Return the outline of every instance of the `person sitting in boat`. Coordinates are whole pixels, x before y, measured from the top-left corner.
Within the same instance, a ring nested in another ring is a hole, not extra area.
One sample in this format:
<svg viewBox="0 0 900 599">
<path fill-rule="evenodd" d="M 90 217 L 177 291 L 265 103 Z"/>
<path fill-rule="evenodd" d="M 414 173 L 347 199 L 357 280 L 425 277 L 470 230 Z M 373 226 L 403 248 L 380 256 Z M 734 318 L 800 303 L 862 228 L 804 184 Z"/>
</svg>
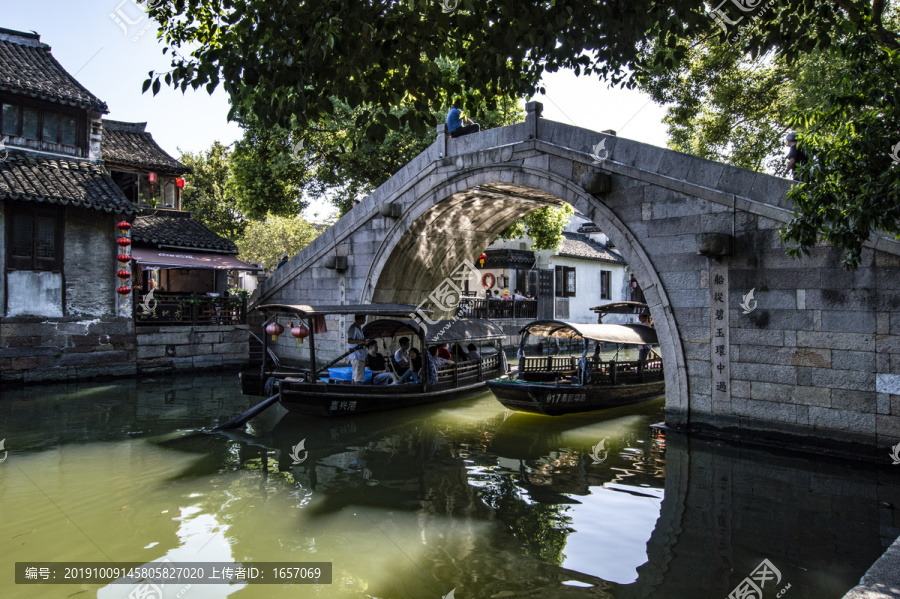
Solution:
<svg viewBox="0 0 900 599">
<path fill-rule="evenodd" d="M 417 348 L 410 348 L 408 354 L 409 362 L 410 366 L 406 372 L 402 374 L 399 382 L 402 384 L 408 382 L 412 384 L 421 382 L 420 372 L 422 367 L 422 358 Z"/>
<path fill-rule="evenodd" d="M 352 380 L 353 384 L 358 384 L 364 382 L 365 376 L 365 366 L 367 355 L 365 345 L 350 354 L 350 360 L 352 368 Z M 361 327 L 366 323 L 366 315 L 362 314 L 355 315 L 354 324 L 348 329 L 348 349 L 352 350 L 359 345 L 365 344 L 366 340 Z"/>
<path fill-rule="evenodd" d="M 394 354 L 394 358 L 397 368 L 397 374 L 402 376 L 410 369 L 410 339 L 407 337 L 401 337 L 399 341 L 400 347 Z"/>
<path fill-rule="evenodd" d="M 446 366 L 456 364 L 450 359 L 446 359 L 442 358 L 439 354 L 439 350 L 438 346 L 432 346 L 427 349 L 431 357 L 431 358 L 437 369 L 440 369 Z"/>
<path fill-rule="evenodd" d="M 367 356 L 365 364 L 366 368 L 372 371 L 372 384 L 381 385 L 397 384 L 398 378 L 393 372 L 388 371 L 385 357 L 381 353 L 377 352 L 377 340 L 370 340 L 366 346 Z"/>
<path fill-rule="evenodd" d="M 467 347 L 468 352 L 466 353 L 468 360 L 475 362 L 479 362 L 482 361 L 482 355 L 477 351 L 477 347 L 474 343 L 470 343 Z"/>
<path fill-rule="evenodd" d="M 449 348 L 449 343 L 442 343 L 436 346 L 437 350 L 437 356 L 444 359 L 449 361 L 452 360 L 452 355 Z"/>
</svg>

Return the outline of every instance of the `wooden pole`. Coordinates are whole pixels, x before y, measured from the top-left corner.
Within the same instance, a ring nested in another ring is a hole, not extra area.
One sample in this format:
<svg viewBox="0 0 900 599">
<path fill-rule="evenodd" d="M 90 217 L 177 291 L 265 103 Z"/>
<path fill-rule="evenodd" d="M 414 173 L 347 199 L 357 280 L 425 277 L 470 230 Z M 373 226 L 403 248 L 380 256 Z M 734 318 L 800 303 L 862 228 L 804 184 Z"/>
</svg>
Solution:
<svg viewBox="0 0 900 599">
<path fill-rule="evenodd" d="M 309 338 L 310 345 L 309 349 L 311 366 L 312 379 L 310 382 L 314 383 L 317 382 L 316 372 L 317 370 L 315 348 L 314 317 L 309 317 L 308 321 L 308 325 L 310 333 Z"/>
</svg>

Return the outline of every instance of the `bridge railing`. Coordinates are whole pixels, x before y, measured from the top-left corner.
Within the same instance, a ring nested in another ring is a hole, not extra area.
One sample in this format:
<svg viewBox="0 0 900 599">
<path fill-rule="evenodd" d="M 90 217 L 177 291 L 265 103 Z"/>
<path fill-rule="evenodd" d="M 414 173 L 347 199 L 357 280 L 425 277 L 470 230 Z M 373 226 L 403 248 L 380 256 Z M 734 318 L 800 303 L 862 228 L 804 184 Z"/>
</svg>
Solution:
<svg viewBox="0 0 900 599">
<path fill-rule="evenodd" d="M 457 316 L 461 318 L 502 319 L 528 319 L 533 320 L 537 318 L 539 300 L 532 299 L 518 300 L 489 300 L 485 298 L 475 298 L 463 297 L 460 301 L 457 308 Z"/>
</svg>

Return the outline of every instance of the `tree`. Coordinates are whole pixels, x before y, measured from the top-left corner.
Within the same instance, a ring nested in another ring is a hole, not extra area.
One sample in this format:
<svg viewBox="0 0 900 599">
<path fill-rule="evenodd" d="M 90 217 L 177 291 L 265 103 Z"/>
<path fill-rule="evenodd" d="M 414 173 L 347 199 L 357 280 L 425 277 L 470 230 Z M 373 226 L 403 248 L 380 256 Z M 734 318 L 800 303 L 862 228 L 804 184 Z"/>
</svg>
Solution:
<svg viewBox="0 0 900 599">
<path fill-rule="evenodd" d="M 801 185 L 793 187 L 787 195 L 799 209 L 794 218 L 783 231 L 783 239 L 797 244 L 787 252 L 796 258 L 808 253 L 820 239 L 844 250 L 843 265 L 851 270 L 860 264 L 863 243 L 873 231 L 884 231 L 900 239 L 900 163 L 892 159 L 891 153 L 900 154 L 900 51 L 885 50 L 870 34 L 862 34 L 848 41 L 843 48 L 847 63 L 837 82 L 813 110 L 793 112 L 790 123 L 800 131 L 798 144 L 811 158 L 797 170 Z"/>
<path fill-rule="evenodd" d="M 298 216 L 286 217 L 270 214 L 262 221 L 251 221 L 246 228 L 242 237 L 236 241 L 239 251 L 239 258 L 246 261 L 258 263 L 267 268 L 271 268 L 277 265 L 280 256 L 285 253 L 292 257 L 304 248 L 318 236 L 320 232 L 315 226 Z"/>
<path fill-rule="evenodd" d="M 311 179 L 307 189 L 312 196 L 327 196 L 343 215 L 350 209 L 354 200 L 360 201 L 433 143 L 436 137 L 435 127 L 431 127 L 424 135 L 419 135 L 406 126 L 387 131 L 382 141 L 375 142 L 367 138 L 355 125 L 365 112 L 373 108 L 362 106 L 354 109 L 334 99 L 335 113 L 330 118 L 295 131 L 295 139 L 304 141 L 303 163 L 308 170 Z M 465 106 L 465 112 L 476 117 L 484 128 L 492 128 L 521 121 L 525 113 L 514 98 L 505 97 L 499 100 L 497 110 L 489 110 L 484 106 Z M 389 111 L 399 121 L 408 110 L 405 105 Z M 449 106 L 433 116 L 434 122 L 443 122 Z"/>
<path fill-rule="evenodd" d="M 233 241 L 241 235 L 247 223 L 247 219 L 238 208 L 235 198 L 227 192 L 228 183 L 231 175 L 230 170 L 231 150 L 216 140 L 207 151 L 195 153 L 185 152 L 181 154 L 180 161 L 192 168 L 192 172 L 185 175 L 185 186 L 182 196 L 181 208 L 192 212 L 193 217 L 203 223 L 216 233 Z"/>
<path fill-rule="evenodd" d="M 149 8 L 172 55 L 172 71 L 150 74 L 143 87 L 157 93 L 162 82 L 183 89 L 204 85 L 209 92 L 222 83 L 232 100 L 232 111 L 252 114 L 263 123 L 297 127 L 332 116 L 336 100 L 354 109 L 366 103 L 375 108 L 362 114 L 355 124 L 372 140 L 383 140 L 387 131 L 407 126 L 415 133 L 424 134 L 434 113 L 460 95 L 469 103 L 493 107 L 498 96 L 526 97 L 542 90 L 541 74 L 565 68 L 632 86 L 659 67 L 674 68 L 685 61 L 693 45 L 712 36 L 724 43 L 748 23 L 749 35 L 737 37 L 741 48 L 748 57 L 777 56 L 790 65 L 803 56 L 867 35 L 879 51 L 870 53 L 869 60 L 882 60 L 900 47 L 900 36 L 886 24 L 892 16 L 886 0 L 847 0 L 779 3 L 748 0 L 724 2 L 709 14 L 703 0 L 633 0 L 625 11 L 619 1 L 542 0 L 532 3 L 503 0 L 463 0 L 452 14 L 443 13 L 440 3 L 424 0 L 358 2 L 347 0 L 290 3 L 242 0 L 182 0 Z M 870 179 L 879 178 L 880 160 L 868 154 L 860 161 L 837 160 L 820 162 L 820 168 L 835 169 L 825 180 L 841 182 L 861 174 Z M 828 192 L 817 193 L 814 186 L 804 187 L 807 200 L 799 218 L 812 225 L 819 202 L 833 202 Z M 867 81 L 874 84 L 868 95 L 894 96 L 897 80 Z M 457 70 L 441 70 L 438 60 L 461 60 Z M 846 231 L 858 236 L 863 231 L 853 223 Z M 402 115 L 390 111 L 401 104 L 409 107 Z M 831 211 L 835 216 L 853 218 L 849 211 Z"/>
<path fill-rule="evenodd" d="M 304 187 L 308 182 L 308 174 L 302 163 L 297 159 L 290 131 L 277 125 L 263 127 L 253 115 L 245 115 L 237 118 L 244 128 L 244 137 L 236 142 L 232 158 L 232 177 L 228 190 L 236 198 L 238 206 L 249 218 L 257 220 L 265 218 L 268 213 L 283 216 L 295 216 L 307 207 L 307 202 L 302 199 Z"/>
<path fill-rule="evenodd" d="M 570 218 L 574 214 L 574 210 L 568 203 L 558 207 L 546 206 L 533 210 L 523 218 L 516 221 L 504 230 L 498 237 L 506 240 L 523 238 L 526 234 L 533 240 L 532 249 L 539 250 L 549 249 L 554 250 L 558 248 L 563 238 L 562 233 Z"/>
</svg>

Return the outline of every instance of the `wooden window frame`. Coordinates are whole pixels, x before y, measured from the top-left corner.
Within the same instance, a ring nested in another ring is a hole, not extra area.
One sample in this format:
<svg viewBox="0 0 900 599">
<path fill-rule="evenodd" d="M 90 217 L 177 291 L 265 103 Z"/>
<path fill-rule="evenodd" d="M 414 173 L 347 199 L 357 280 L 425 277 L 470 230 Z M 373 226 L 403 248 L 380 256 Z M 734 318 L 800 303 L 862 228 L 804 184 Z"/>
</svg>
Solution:
<svg viewBox="0 0 900 599">
<path fill-rule="evenodd" d="M 555 268 L 555 296 L 560 298 L 567 297 L 575 297 L 577 293 L 577 275 L 573 282 L 573 291 L 568 290 L 568 278 L 569 273 L 576 274 L 576 267 L 564 266 L 557 265 Z"/>
<path fill-rule="evenodd" d="M 3 134 L 38 142 L 42 149 L 53 149 L 46 146 L 80 150 L 86 153 L 88 146 L 87 121 L 85 111 L 77 108 L 50 103 L 31 100 L 12 95 L 0 94 L 0 104 L 7 104 L 19 106 L 18 124 L 15 135 Z M 24 112 L 26 107 L 38 109 L 38 139 L 23 137 Z M 76 142 L 74 146 L 61 143 L 62 139 L 62 121 L 65 116 L 75 117 L 76 127 Z M 55 140 L 45 140 L 43 134 L 45 113 L 55 113 L 58 117 L 56 136 Z"/>
<path fill-rule="evenodd" d="M 11 202 L 7 204 L 6 215 L 7 226 L 6 235 L 6 265 L 8 270 L 25 271 L 34 271 L 62 273 L 64 249 L 64 211 L 61 207 L 15 202 Z M 50 258 L 40 258 L 36 256 L 34 242 L 36 231 L 37 219 L 42 216 L 53 218 L 55 227 L 54 234 L 54 256 Z M 32 244 L 30 256 L 13 256 L 13 249 L 14 230 L 17 220 L 26 214 L 32 218 L 32 229 L 31 234 Z"/>
<path fill-rule="evenodd" d="M 600 274 L 601 278 L 601 299 L 612 299 L 611 294 L 611 271 L 605 270 L 601 270 Z"/>
</svg>

